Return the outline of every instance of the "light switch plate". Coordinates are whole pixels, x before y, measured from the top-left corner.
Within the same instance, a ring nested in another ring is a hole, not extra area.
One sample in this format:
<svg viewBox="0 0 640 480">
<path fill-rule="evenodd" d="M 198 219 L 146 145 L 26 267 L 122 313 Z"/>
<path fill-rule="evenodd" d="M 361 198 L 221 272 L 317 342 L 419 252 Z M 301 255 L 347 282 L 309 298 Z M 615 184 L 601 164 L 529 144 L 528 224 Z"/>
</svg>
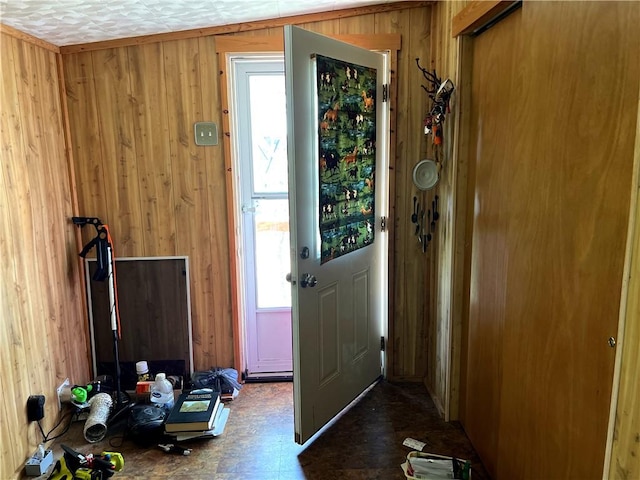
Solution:
<svg viewBox="0 0 640 480">
<path fill-rule="evenodd" d="M 215 123 L 211 122 L 196 122 L 194 125 L 194 133 L 195 141 L 196 145 L 207 146 L 218 145 L 218 138 L 217 127 Z"/>
</svg>

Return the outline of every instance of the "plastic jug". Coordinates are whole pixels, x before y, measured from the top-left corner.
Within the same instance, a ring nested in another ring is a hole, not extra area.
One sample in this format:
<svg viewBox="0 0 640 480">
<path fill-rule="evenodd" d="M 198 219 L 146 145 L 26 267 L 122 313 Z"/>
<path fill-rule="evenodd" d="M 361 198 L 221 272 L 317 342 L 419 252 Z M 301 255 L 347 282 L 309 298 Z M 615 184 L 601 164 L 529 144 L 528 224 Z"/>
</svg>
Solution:
<svg viewBox="0 0 640 480">
<path fill-rule="evenodd" d="M 166 378 L 165 373 L 158 373 L 155 378 L 155 382 L 151 385 L 150 398 L 151 402 L 168 410 L 172 409 L 174 405 L 174 399 L 173 388 L 170 382 Z"/>
</svg>

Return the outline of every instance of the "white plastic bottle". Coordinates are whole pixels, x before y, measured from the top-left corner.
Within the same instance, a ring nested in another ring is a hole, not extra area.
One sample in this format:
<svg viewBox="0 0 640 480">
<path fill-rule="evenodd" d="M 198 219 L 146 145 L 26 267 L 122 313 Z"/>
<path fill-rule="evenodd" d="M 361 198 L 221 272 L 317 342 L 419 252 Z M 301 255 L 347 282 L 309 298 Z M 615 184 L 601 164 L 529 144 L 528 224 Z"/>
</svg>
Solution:
<svg viewBox="0 0 640 480">
<path fill-rule="evenodd" d="M 155 382 L 151 385 L 150 396 L 151 402 L 168 410 L 171 410 L 174 405 L 174 399 L 173 388 L 170 382 L 166 378 L 165 373 L 158 373 L 155 378 Z"/>
</svg>

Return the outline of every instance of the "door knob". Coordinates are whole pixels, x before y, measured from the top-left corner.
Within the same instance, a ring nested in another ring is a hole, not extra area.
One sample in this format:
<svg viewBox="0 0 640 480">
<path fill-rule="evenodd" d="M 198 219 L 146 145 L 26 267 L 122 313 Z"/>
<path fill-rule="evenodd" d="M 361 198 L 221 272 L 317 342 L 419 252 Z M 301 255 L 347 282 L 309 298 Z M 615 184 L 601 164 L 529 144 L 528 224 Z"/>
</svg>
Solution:
<svg viewBox="0 0 640 480">
<path fill-rule="evenodd" d="M 294 285 L 296 284 L 295 280 L 292 280 L 292 276 L 291 273 L 287 273 L 286 276 L 286 281 L 290 283 L 292 283 L 292 285 Z"/>
<path fill-rule="evenodd" d="M 311 287 L 311 288 L 316 286 L 317 282 L 317 280 L 315 276 L 311 274 L 305 273 L 301 275 L 300 281 L 300 285 L 302 288 Z"/>
</svg>

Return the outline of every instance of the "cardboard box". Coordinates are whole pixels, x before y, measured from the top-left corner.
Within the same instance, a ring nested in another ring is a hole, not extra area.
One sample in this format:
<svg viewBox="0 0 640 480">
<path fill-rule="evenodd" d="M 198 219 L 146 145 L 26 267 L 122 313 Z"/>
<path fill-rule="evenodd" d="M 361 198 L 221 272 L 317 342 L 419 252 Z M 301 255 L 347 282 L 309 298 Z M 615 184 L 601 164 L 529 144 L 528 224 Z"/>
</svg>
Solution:
<svg viewBox="0 0 640 480">
<path fill-rule="evenodd" d="M 153 381 L 138 381 L 136 385 L 136 394 L 139 395 L 146 394 L 150 393 L 151 387 L 154 383 Z"/>
</svg>

